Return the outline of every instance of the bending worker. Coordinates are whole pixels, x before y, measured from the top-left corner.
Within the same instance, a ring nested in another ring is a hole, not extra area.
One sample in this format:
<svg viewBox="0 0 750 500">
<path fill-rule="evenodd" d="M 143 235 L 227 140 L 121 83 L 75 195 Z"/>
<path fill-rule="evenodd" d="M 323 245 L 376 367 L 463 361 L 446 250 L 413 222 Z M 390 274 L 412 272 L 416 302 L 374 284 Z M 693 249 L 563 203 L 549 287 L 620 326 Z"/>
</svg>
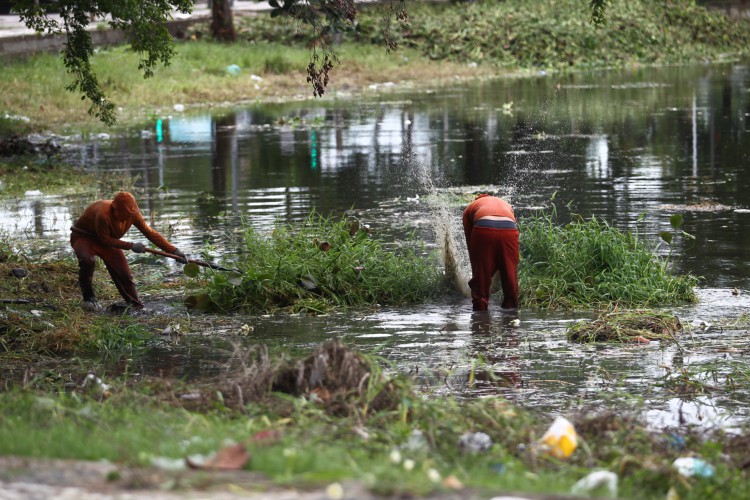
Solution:
<svg viewBox="0 0 750 500">
<path fill-rule="evenodd" d="M 128 305 L 141 310 L 145 306 L 140 300 L 123 250 L 131 250 L 137 253 L 145 252 L 145 245 L 139 242 L 133 243 L 120 240 L 133 225 L 147 238 L 163 250 L 182 258 L 183 263 L 187 262 L 186 256 L 159 233 L 148 226 L 142 215 L 132 194 L 120 191 L 112 200 L 99 200 L 89 206 L 78 219 L 71 229 L 72 233 L 70 241 L 79 263 L 79 282 L 84 302 L 83 307 L 89 309 L 98 309 L 92 282 L 95 266 L 95 257 L 100 257 L 105 265 L 120 294 Z"/>
<path fill-rule="evenodd" d="M 499 272 L 503 293 L 502 309 L 518 309 L 518 282 L 517 271 L 519 260 L 519 234 L 512 206 L 502 199 L 481 193 L 463 212 L 463 224 L 473 276 L 469 282 L 474 311 L 483 311 L 488 309 L 490 290 L 494 274 Z"/>
</svg>

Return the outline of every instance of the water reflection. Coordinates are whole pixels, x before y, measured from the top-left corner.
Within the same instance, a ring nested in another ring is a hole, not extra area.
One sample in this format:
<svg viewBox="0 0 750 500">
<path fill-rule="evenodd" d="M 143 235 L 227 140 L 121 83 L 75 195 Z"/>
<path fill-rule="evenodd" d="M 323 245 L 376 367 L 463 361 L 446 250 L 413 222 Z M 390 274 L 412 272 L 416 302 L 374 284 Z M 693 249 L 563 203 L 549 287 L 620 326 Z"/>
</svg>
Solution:
<svg viewBox="0 0 750 500">
<path fill-rule="evenodd" d="M 658 232 L 669 229 L 669 216 L 677 211 L 685 214 L 684 230 L 697 236 L 695 244 L 681 248 L 681 269 L 703 276 L 700 306 L 677 311 L 681 317 L 708 317 L 712 314 L 738 314 L 749 307 L 744 297 L 730 298 L 726 288 L 750 289 L 750 183 L 748 130 L 750 73 L 746 64 L 624 70 L 480 83 L 430 92 L 369 96 L 354 102 L 325 101 L 301 104 L 259 105 L 226 113 L 163 117 L 116 138 L 96 137 L 66 145 L 71 159 L 95 172 L 124 171 L 138 178 L 139 202 L 152 225 L 189 253 L 197 253 L 208 239 L 224 254 L 232 254 L 227 237 L 242 219 L 265 231 L 276 221 L 300 222 L 313 210 L 338 215 L 352 208 L 377 231 L 396 235 L 416 228 L 429 245 L 434 245 L 429 201 L 451 189 L 468 193 L 486 185 L 511 198 L 521 219 L 555 195 L 559 211 L 602 216 L 619 228 L 636 228 L 656 245 Z M 447 391 L 467 397 L 499 394 L 525 405 L 556 412 L 572 404 L 600 401 L 604 392 L 622 389 L 643 395 L 670 370 L 719 363 L 729 355 L 713 348 L 718 345 L 747 349 L 746 332 L 699 332 L 683 343 L 684 351 L 674 346 L 577 346 L 565 341 L 565 325 L 580 316 L 522 310 L 520 328 L 513 327 L 503 315 L 473 317 L 465 300 L 453 297 L 446 303 L 360 315 L 313 318 L 241 318 L 256 327 L 252 341 L 268 341 L 302 349 L 335 335 L 387 357 L 433 392 Z M 91 199 L 29 196 L 0 206 L 0 228 L 21 238 L 53 240 L 66 252 L 69 226 Z M 171 345 L 159 345 L 136 360 L 138 371 L 188 378 L 214 372 L 230 347 L 223 339 L 187 337 Z M 715 405 L 720 416 L 747 419 L 747 394 L 714 393 L 689 405 Z M 678 413 L 671 395 L 664 393 L 649 403 L 655 419 Z M 441 217 L 458 225 L 460 206 L 442 206 Z M 685 409 L 680 412 L 698 417 L 702 412 Z"/>
<path fill-rule="evenodd" d="M 647 215 L 640 232 L 652 237 L 668 227 L 668 216 L 677 211 L 685 213 L 685 230 L 698 236 L 699 244 L 685 250 L 684 268 L 704 277 L 708 286 L 748 286 L 747 255 L 750 239 L 747 191 L 750 179 L 744 160 L 750 155 L 747 134 L 749 72 L 746 64 L 643 69 L 490 82 L 427 93 L 403 94 L 354 102 L 322 102 L 300 105 L 260 105 L 227 113 L 164 117 L 123 137 L 93 139 L 67 147 L 72 159 L 94 171 L 121 171 L 136 176 L 145 192 L 139 199 L 155 225 L 174 227 L 176 243 L 193 251 L 207 239 L 217 241 L 242 218 L 259 228 L 268 228 L 277 220 L 300 221 L 314 208 L 323 213 L 339 213 L 354 207 L 385 229 L 425 208 L 411 206 L 383 209 L 383 203 L 451 187 L 493 185 L 516 203 L 521 217 L 556 193 L 560 209 L 570 202 L 570 210 L 587 215 L 598 214 L 620 227 L 633 227 L 641 214 Z M 36 212 L 28 213 L 23 202 L 4 207 L 0 213 L 0 228 L 11 231 L 21 228 L 31 237 L 65 240 L 68 223 L 75 217 L 66 199 L 45 199 Z M 68 210 L 59 225 L 48 222 Z"/>
</svg>

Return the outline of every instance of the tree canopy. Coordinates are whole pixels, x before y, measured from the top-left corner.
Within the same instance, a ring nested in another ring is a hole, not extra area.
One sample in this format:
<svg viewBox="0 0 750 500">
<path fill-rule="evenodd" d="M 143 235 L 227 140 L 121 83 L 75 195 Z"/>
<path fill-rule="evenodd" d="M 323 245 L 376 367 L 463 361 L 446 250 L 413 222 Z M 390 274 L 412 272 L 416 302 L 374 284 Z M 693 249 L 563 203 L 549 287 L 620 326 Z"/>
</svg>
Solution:
<svg viewBox="0 0 750 500">
<path fill-rule="evenodd" d="M 104 19 L 111 28 L 121 30 L 126 34 L 132 49 L 140 55 L 138 69 L 147 78 L 152 77 L 158 64 L 168 66 L 175 52 L 174 41 L 166 26 L 174 12 L 191 13 L 195 0 L 58 0 L 51 2 L 41 2 L 37 0 L 12 0 L 12 6 L 26 26 L 40 33 L 64 35 L 67 40 L 62 55 L 63 63 L 73 80 L 65 87 L 72 92 L 80 92 L 82 100 L 88 100 L 90 104 L 88 112 L 109 126 L 116 123 L 115 105 L 105 94 L 91 65 L 94 48 L 88 26 L 96 19 Z M 329 39 L 332 32 L 353 25 L 357 15 L 355 0 L 268 0 L 272 17 L 289 17 L 304 23 L 313 31 L 315 41 L 310 52 L 310 61 L 307 67 L 307 79 L 315 96 L 322 96 L 328 84 L 330 71 L 339 60 Z M 405 0 L 386 0 L 383 29 L 386 51 L 396 47 L 389 34 L 391 21 L 408 22 Z M 606 5 L 611 0 L 591 0 L 591 22 L 597 25 L 603 24 Z M 227 28 L 215 19 L 212 25 Z M 226 12 L 226 9 L 214 9 L 214 16 L 218 12 Z M 225 5 L 227 0 L 214 0 Z"/>
</svg>

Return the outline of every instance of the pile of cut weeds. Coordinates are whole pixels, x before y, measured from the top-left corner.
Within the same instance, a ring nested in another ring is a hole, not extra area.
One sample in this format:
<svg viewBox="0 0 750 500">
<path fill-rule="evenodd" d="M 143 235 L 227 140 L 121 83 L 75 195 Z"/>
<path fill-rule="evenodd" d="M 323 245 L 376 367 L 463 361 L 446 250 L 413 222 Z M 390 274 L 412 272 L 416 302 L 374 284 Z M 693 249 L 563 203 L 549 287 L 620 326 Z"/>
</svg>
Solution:
<svg viewBox="0 0 750 500">
<path fill-rule="evenodd" d="M 594 320 L 575 323 L 568 327 L 566 334 L 568 339 L 574 342 L 584 343 L 601 342 L 618 342 L 623 343 L 661 341 L 675 341 L 676 335 L 682 331 L 682 325 L 677 317 L 663 312 L 643 310 L 630 310 L 605 313 Z"/>
</svg>

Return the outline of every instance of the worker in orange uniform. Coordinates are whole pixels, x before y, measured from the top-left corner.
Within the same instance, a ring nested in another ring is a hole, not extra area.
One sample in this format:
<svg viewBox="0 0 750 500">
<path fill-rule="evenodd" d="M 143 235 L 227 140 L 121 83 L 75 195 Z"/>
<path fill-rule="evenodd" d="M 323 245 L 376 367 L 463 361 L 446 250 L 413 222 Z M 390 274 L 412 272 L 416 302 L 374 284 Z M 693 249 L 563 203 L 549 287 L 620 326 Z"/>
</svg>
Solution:
<svg viewBox="0 0 750 500">
<path fill-rule="evenodd" d="M 95 266 L 95 257 L 101 257 L 120 294 L 128 305 L 139 310 L 145 306 L 140 300 L 123 250 L 131 250 L 137 253 L 145 252 L 145 245 L 139 242 L 133 243 L 120 240 L 133 225 L 147 238 L 163 250 L 181 258 L 181 263 L 187 263 L 187 256 L 146 223 L 132 194 L 120 191 L 112 200 L 100 200 L 90 205 L 73 225 L 70 242 L 79 263 L 79 282 L 84 302 L 83 307 L 92 310 L 99 310 L 92 283 Z"/>
<path fill-rule="evenodd" d="M 472 270 L 472 277 L 469 282 L 474 311 L 484 311 L 488 309 L 490 290 L 494 274 L 499 272 L 503 293 L 502 309 L 518 309 L 518 281 L 517 270 L 519 262 L 519 234 L 513 210 L 510 204 L 503 199 L 485 194 L 481 194 L 463 211 L 463 224 Z"/>
</svg>

